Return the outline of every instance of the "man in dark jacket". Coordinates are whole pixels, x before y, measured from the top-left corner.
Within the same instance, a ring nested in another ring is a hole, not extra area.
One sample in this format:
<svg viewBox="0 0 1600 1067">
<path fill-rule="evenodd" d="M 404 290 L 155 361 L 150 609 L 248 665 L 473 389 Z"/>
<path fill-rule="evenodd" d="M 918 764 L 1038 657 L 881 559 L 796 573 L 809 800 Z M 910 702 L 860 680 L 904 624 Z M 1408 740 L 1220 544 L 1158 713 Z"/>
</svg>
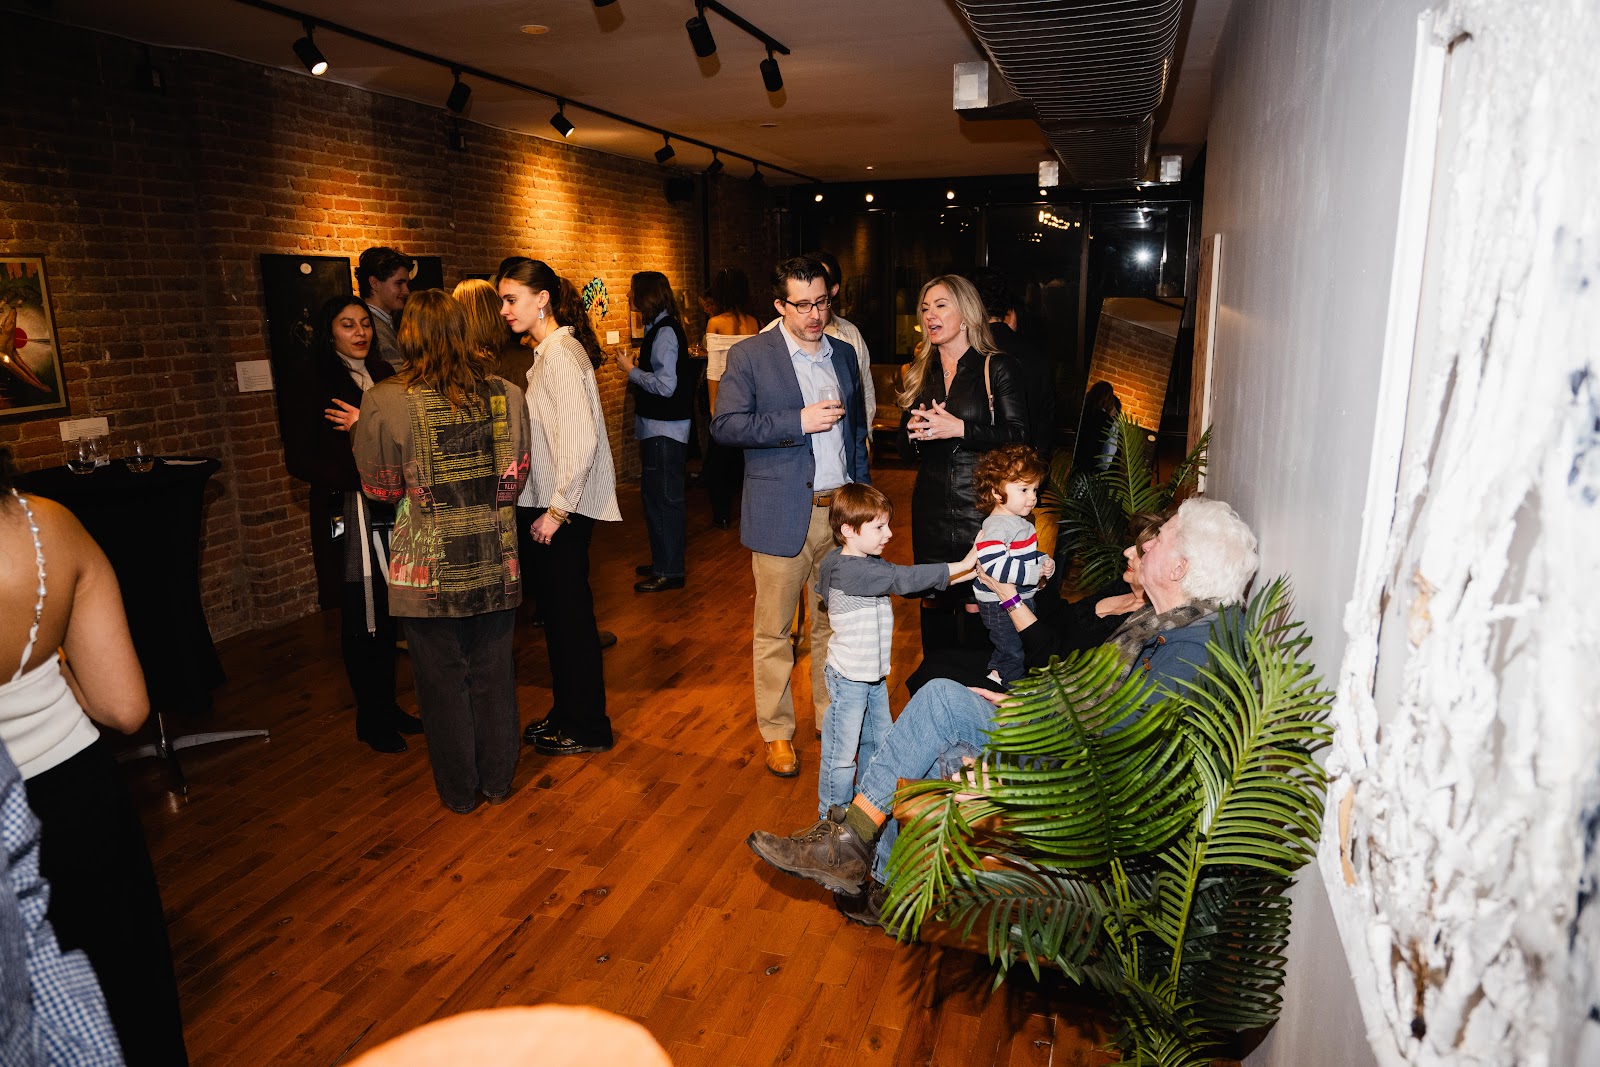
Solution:
<svg viewBox="0 0 1600 1067">
<path fill-rule="evenodd" d="M 782 778 L 797 775 L 800 763 L 794 749 L 795 711 L 789 682 L 795 660 L 789 632 L 804 586 L 814 582 L 818 565 L 834 543 L 828 516 L 834 490 L 850 482 L 870 482 L 866 441 L 868 426 L 856 353 L 848 343 L 824 334 L 829 301 L 826 272 L 816 260 L 795 257 L 777 266 L 773 304 L 781 319 L 779 327 L 733 345 L 720 383 L 711 433 L 720 444 L 745 450 L 745 469 L 740 540 L 752 552 L 755 583 L 753 658 L 755 709 L 769 771 Z M 829 630 L 825 613 L 811 613 L 812 704 L 820 728 L 829 701 L 823 674 Z"/>
<path fill-rule="evenodd" d="M 991 268 L 980 268 L 971 272 L 970 278 L 983 301 L 994 341 L 1000 351 L 1015 358 L 1023 365 L 1027 379 L 1029 442 L 1047 465 L 1050 461 L 1055 445 L 1057 410 L 1054 360 L 1038 345 L 1016 332 L 1017 316 L 1010 282 L 1002 273 Z"/>
</svg>

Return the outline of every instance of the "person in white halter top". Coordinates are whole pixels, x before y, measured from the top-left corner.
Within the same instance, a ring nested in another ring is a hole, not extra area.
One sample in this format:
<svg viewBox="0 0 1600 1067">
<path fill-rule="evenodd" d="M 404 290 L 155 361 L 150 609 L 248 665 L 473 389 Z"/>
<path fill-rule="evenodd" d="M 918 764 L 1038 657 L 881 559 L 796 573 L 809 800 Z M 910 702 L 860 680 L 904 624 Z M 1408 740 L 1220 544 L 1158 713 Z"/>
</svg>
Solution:
<svg viewBox="0 0 1600 1067">
<path fill-rule="evenodd" d="M 47 914 L 63 949 L 81 949 L 95 967 L 127 1064 L 183 1065 L 187 1062 L 165 918 L 139 817 L 98 726 L 133 734 L 150 712 L 143 676 L 129 632 L 116 577 L 104 553 L 68 510 L 50 500 L 18 494 L 11 486 L 11 457 L 0 449 L 0 662 L 17 665 L 0 686 L 0 737 L 23 776 L 29 803 L 41 823 L 40 870 L 53 889 Z"/>
</svg>

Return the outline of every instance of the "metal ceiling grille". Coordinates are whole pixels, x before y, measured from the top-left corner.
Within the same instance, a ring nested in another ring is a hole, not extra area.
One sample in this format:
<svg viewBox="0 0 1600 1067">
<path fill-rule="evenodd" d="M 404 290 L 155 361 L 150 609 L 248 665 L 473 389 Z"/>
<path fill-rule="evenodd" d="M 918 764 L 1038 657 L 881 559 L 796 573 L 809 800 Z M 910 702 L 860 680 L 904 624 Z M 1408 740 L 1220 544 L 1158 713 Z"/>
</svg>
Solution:
<svg viewBox="0 0 1600 1067">
<path fill-rule="evenodd" d="M 1181 0 L 957 0 L 957 5 L 1012 90 L 1034 106 L 1047 138 L 1076 183 L 1094 184 L 1136 180 L 1143 174 L 1153 136 L 1153 117 L 1164 96 L 1183 9 Z"/>
</svg>

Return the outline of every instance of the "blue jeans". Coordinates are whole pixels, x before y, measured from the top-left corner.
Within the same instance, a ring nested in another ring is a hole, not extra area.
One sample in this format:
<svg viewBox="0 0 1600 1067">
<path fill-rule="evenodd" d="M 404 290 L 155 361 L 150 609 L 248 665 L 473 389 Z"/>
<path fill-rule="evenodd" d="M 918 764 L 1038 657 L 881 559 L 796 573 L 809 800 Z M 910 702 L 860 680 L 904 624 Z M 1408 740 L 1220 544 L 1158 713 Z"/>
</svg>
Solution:
<svg viewBox="0 0 1600 1067">
<path fill-rule="evenodd" d="M 997 601 L 977 600 L 978 613 L 988 633 L 994 649 L 988 664 L 989 669 L 997 673 L 1003 684 L 1008 685 L 1020 678 L 1026 673 L 1023 645 L 1019 634 L 1006 611 L 1002 609 Z"/>
<path fill-rule="evenodd" d="M 825 667 L 824 674 L 830 702 L 824 720 L 819 773 L 819 817 L 826 817 L 829 807 L 836 805 L 849 805 L 854 796 L 857 769 L 870 763 L 892 725 L 886 680 L 864 682 L 847 679 L 830 665 Z"/>
<path fill-rule="evenodd" d="M 951 679 L 934 679 L 921 688 L 904 709 L 861 774 L 858 790 L 880 812 L 891 814 L 898 778 L 923 779 L 937 775 L 941 755 L 952 748 L 974 753 L 982 749 L 993 721 L 994 707 L 986 700 Z M 872 876 L 882 883 L 890 851 L 899 828 L 891 816 L 887 821 L 878 842 Z M 830 707 L 828 721 L 835 713 Z"/>
<path fill-rule="evenodd" d="M 655 436 L 640 441 L 641 471 L 641 491 L 654 574 L 668 578 L 682 578 L 685 574 L 686 506 L 686 444 L 664 436 Z"/>
</svg>

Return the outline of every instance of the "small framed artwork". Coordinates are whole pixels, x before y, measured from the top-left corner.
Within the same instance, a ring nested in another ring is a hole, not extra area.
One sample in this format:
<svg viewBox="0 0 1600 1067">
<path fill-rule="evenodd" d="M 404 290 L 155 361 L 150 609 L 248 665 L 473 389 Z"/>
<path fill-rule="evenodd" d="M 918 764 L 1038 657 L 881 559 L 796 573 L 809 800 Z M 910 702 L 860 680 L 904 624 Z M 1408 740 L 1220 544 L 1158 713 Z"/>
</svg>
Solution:
<svg viewBox="0 0 1600 1067">
<path fill-rule="evenodd" d="M 49 294 L 44 257 L 40 256 L 0 256 L 0 421 L 26 420 L 67 413 L 68 407 L 63 371 Z"/>
</svg>

